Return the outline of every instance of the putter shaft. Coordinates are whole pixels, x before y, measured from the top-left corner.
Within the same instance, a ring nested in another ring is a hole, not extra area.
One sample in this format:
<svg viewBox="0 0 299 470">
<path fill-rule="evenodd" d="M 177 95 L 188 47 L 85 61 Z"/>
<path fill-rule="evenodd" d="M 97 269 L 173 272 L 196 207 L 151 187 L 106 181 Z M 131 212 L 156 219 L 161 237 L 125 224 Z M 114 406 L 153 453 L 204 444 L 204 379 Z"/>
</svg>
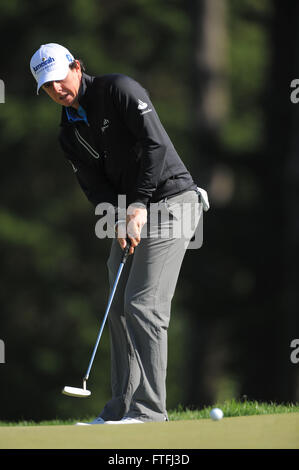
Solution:
<svg viewBox="0 0 299 470">
<path fill-rule="evenodd" d="M 83 380 L 83 388 L 86 389 L 86 381 L 88 380 L 89 376 L 98 347 L 104 328 L 113 299 L 123 268 L 127 260 L 129 254 L 130 244 L 130 240 L 127 239 L 127 243 L 122 259 L 121 263 L 119 267 L 115 281 L 111 292 L 109 298 L 103 321 L 93 350 L 92 356 L 89 363 L 88 368 Z"/>
</svg>

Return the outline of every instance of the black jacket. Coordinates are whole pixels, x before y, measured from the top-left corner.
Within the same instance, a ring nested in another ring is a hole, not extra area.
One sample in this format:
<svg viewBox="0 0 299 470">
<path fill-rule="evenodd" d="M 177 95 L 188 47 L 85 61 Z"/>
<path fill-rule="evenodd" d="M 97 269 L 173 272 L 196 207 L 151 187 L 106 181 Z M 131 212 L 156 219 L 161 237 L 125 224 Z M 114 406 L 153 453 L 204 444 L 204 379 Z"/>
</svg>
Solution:
<svg viewBox="0 0 299 470">
<path fill-rule="evenodd" d="M 64 107 L 62 113 L 60 143 L 67 158 L 71 163 L 80 184 L 87 197 L 95 206 L 103 201 L 117 206 L 118 194 L 126 195 L 128 204 L 135 202 L 147 204 L 196 187 L 189 173 L 177 153 L 162 125 L 146 91 L 133 79 L 121 74 L 109 74 L 93 78 L 83 73 L 79 96 L 79 102 L 87 114 L 88 125 L 85 121 L 69 122 Z"/>
</svg>

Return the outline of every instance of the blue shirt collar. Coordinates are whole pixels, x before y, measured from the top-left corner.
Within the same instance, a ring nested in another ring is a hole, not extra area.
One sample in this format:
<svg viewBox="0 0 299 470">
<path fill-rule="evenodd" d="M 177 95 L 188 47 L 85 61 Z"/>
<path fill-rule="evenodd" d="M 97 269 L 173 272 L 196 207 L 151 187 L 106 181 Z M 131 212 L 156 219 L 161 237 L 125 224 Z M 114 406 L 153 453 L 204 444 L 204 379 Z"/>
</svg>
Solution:
<svg viewBox="0 0 299 470">
<path fill-rule="evenodd" d="M 69 122 L 83 121 L 86 122 L 87 126 L 89 124 L 88 122 L 86 113 L 84 109 L 80 104 L 77 111 L 75 108 L 69 107 L 65 107 L 66 115 L 68 119 Z"/>
</svg>

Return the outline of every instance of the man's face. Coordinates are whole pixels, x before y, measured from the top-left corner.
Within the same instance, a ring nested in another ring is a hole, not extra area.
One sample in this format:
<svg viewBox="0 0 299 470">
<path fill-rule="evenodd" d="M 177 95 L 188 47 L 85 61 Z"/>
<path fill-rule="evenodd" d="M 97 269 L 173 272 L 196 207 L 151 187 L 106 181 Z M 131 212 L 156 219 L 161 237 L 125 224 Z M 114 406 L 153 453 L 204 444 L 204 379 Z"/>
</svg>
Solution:
<svg viewBox="0 0 299 470">
<path fill-rule="evenodd" d="M 76 61 L 77 67 L 73 69 L 70 69 L 66 78 L 62 80 L 47 82 L 42 87 L 45 91 L 50 97 L 53 101 L 63 106 L 72 106 L 77 108 L 79 104 L 77 100 L 78 93 L 80 87 L 82 74 L 80 65 L 78 61 Z"/>
</svg>

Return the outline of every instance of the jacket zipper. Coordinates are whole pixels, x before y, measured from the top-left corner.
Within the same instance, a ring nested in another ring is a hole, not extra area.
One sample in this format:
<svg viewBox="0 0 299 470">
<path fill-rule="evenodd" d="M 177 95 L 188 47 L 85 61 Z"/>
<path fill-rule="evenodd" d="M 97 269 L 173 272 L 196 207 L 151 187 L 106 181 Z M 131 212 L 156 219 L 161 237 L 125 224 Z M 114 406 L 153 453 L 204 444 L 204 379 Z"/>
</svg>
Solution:
<svg viewBox="0 0 299 470">
<path fill-rule="evenodd" d="M 97 159 L 101 158 L 100 157 L 99 153 L 94 150 L 86 140 L 82 137 L 76 127 L 75 129 L 75 133 L 76 137 L 80 144 L 84 146 L 87 151 L 91 154 L 93 158 Z"/>
</svg>

